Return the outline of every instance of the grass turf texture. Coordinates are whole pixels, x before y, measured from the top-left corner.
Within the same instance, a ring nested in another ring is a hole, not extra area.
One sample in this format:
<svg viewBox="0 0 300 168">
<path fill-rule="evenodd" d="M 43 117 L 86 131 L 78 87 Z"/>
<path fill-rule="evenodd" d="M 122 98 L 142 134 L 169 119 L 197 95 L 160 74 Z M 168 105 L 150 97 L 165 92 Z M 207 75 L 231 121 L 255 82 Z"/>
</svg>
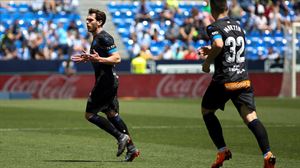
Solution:
<svg viewBox="0 0 300 168">
<path fill-rule="evenodd" d="M 116 142 L 113 138 L 85 120 L 83 116 L 86 100 L 46 100 L 0 101 L 0 168 L 7 168 L 115 168 L 188 168 L 208 168 L 215 159 L 216 150 L 207 133 L 200 111 L 200 99 L 152 99 L 120 100 L 121 115 L 127 124 L 136 144 L 141 151 L 141 156 L 131 163 L 120 162 L 125 157 L 117 158 L 115 155 L 117 148 Z M 300 128 L 300 99 L 256 98 L 259 117 L 266 126 L 272 148 L 277 157 L 277 168 L 300 168 L 300 136 L 299 132 Z M 254 137 L 248 129 L 242 122 L 232 103 L 228 103 L 224 112 L 218 111 L 217 115 L 222 123 L 225 139 L 233 154 L 233 159 L 224 163 L 224 168 L 260 168 L 263 164 L 262 156 Z"/>
</svg>

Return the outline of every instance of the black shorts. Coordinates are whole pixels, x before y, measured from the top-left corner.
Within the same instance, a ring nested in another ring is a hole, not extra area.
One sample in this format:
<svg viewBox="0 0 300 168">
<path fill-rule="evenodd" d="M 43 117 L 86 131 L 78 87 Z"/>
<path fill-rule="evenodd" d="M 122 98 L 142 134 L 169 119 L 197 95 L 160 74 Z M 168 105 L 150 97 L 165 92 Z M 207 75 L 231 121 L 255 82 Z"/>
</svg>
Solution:
<svg viewBox="0 0 300 168">
<path fill-rule="evenodd" d="M 212 110 L 216 110 L 219 109 L 224 110 L 226 102 L 227 102 L 230 98 L 233 103 L 239 112 L 240 114 L 240 110 L 242 105 L 246 105 L 251 111 L 256 111 L 256 108 L 254 99 L 254 95 L 252 85 L 250 88 L 246 89 L 242 89 L 233 91 L 229 91 L 225 90 L 224 84 L 222 84 L 212 81 L 208 87 L 203 97 L 202 102 L 202 107 L 208 109 Z"/>
<path fill-rule="evenodd" d="M 103 79 L 97 80 L 97 81 L 93 89 L 90 93 L 87 103 L 86 108 L 86 112 L 93 113 L 104 112 L 104 113 L 113 111 L 118 113 L 119 111 L 119 103 L 117 97 L 118 84 L 118 80 L 117 77 L 109 78 L 104 77 Z"/>
</svg>

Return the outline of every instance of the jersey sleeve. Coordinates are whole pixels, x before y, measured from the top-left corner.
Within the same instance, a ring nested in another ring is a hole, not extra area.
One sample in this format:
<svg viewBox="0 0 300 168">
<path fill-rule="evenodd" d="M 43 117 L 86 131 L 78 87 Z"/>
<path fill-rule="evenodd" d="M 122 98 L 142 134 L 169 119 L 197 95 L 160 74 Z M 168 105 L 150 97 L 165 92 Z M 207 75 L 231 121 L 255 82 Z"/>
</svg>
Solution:
<svg viewBox="0 0 300 168">
<path fill-rule="evenodd" d="M 100 38 L 99 36 L 99 40 L 98 38 L 100 44 L 105 51 L 106 52 L 110 55 L 114 53 L 115 52 L 117 52 L 117 48 L 114 42 L 114 41 L 113 37 L 109 36 L 101 36 Z"/>
<path fill-rule="evenodd" d="M 213 25 L 209 25 L 207 28 L 207 33 L 211 41 L 212 42 L 217 39 L 222 39 L 222 35 L 221 34 L 217 27 Z"/>
</svg>

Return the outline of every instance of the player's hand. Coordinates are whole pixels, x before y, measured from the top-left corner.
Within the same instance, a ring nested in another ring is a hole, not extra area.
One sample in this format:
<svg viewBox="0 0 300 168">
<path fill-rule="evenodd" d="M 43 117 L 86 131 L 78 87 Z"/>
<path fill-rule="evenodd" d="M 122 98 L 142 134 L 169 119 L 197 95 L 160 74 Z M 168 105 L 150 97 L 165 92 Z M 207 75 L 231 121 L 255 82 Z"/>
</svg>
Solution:
<svg viewBox="0 0 300 168">
<path fill-rule="evenodd" d="M 71 56 L 71 60 L 77 63 L 82 62 L 87 63 L 85 62 L 89 61 L 89 54 L 84 50 L 82 50 L 82 53 Z"/>
<path fill-rule="evenodd" d="M 203 72 L 208 73 L 210 72 L 210 64 L 205 61 L 202 65 L 202 68 Z"/>
<path fill-rule="evenodd" d="M 71 56 L 71 60 L 75 62 L 76 63 L 82 62 L 86 62 L 87 61 L 86 58 L 82 57 L 82 55 L 80 54 L 75 55 Z"/>
<path fill-rule="evenodd" d="M 198 50 L 198 54 L 200 58 L 200 59 L 205 60 L 208 56 L 209 51 L 211 50 L 211 46 L 205 46 L 198 48 L 197 52 Z"/>
<path fill-rule="evenodd" d="M 100 57 L 101 58 L 97 52 L 93 49 L 93 54 L 89 54 L 89 60 L 92 62 L 99 62 Z"/>
</svg>

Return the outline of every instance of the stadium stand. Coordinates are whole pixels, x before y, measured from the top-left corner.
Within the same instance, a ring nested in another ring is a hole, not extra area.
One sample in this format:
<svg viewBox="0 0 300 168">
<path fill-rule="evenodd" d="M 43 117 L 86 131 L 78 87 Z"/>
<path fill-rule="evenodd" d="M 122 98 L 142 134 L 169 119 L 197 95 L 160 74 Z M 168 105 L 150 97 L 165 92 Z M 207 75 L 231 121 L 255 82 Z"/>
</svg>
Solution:
<svg viewBox="0 0 300 168">
<path fill-rule="evenodd" d="M 203 34 L 206 26 L 212 22 L 212 18 L 209 14 L 209 9 L 206 1 L 190 2 L 178 1 L 178 4 L 169 4 L 168 1 L 136 1 L 134 2 L 128 2 L 118 3 L 112 2 L 107 5 L 108 9 L 113 17 L 113 21 L 128 51 L 132 57 L 139 53 L 135 44 L 137 43 L 140 47 L 145 45 L 149 47 L 150 52 L 159 59 L 163 59 L 160 55 L 164 50 L 164 46 L 169 45 L 176 53 L 176 48 L 183 45 L 186 50 L 191 45 L 195 48 L 208 44 L 207 37 Z M 259 1 L 255 4 L 239 4 L 237 0 L 232 0 L 230 4 L 230 15 L 238 20 L 242 26 L 246 29 L 247 39 L 246 57 L 251 60 L 259 60 L 263 55 L 267 55 L 268 47 L 273 46 L 282 58 L 286 43 L 284 31 L 284 26 L 290 26 L 291 22 L 299 19 L 299 10 L 295 10 L 297 5 L 290 1 L 275 1 L 272 3 L 264 3 L 264 1 Z M 193 37 L 187 41 L 179 34 L 174 40 L 167 37 L 167 31 L 177 25 L 177 33 L 182 26 L 186 30 L 194 28 Z M 184 24 L 187 18 L 191 18 L 193 24 Z M 153 34 L 153 29 L 156 29 L 158 37 Z M 174 56 L 167 59 L 178 59 Z M 182 56 L 180 59 L 185 59 Z"/>
<path fill-rule="evenodd" d="M 124 1 L 108 1 L 106 7 L 110 14 L 116 30 L 121 38 L 117 37 L 115 39 L 122 42 L 130 56 L 130 59 L 141 53 L 142 50 L 148 54 L 147 59 L 153 59 L 154 61 L 165 60 L 197 60 L 196 48 L 209 44 L 205 29 L 213 20 L 210 14 L 208 0 L 194 1 L 182 1 L 176 0 L 152 1 L 148 0 L 134 1 Z M 29 3 L 14 1 L 6 1 L 0 3 L 0 60 L 64 60 L 69 58 L 69 56 L 84 49 L 89 48 L 89 36 L 78 12 L 78 3 L 86 4 L 86 2 L 76 0 L 62 1 L 48 1 L 39 0 Z M 246 30 L 247 36 L 246 56 L 250 60 L 254 61 L 259 60 L 266 61 L 269 46 L 274 47 L 275 52 L 279 53 L 281 60 L 286 49 L 286 34 L 291 32 L 283 32 L 284 28 L 290 26 L 291 22 L 300 20 L 299 2 L 295 1 L 286 1 L 282 0 L 265 3 L 265 1 L 259 1 L 255 4 L 246 4 L 240 0 L 230 0 L 230 13 L 231 17 L 236 18 Z M 188 37 L 179 32 L 186 32 Z M 267 21 L 264 25 L 259 25 L 264 22 Z M 87 7 L 91 7 L 90 3 Z"/>
<path fill-rule="evenodd" d="M 80 18 L 80 16 L 77 12 L 77 4 L 72 1 L 34 1 L 30 3 L 9 1 L 8 3 L 4 2 L 0 2 L 0 60 L 7 60 L 13 59 L 28 60 L 32 59 L 37 60 L 45 60 L 68 59 L 70 55 L 80 51 L 85 48 L 89 48 L 87 32 Z"/>
</svg>

